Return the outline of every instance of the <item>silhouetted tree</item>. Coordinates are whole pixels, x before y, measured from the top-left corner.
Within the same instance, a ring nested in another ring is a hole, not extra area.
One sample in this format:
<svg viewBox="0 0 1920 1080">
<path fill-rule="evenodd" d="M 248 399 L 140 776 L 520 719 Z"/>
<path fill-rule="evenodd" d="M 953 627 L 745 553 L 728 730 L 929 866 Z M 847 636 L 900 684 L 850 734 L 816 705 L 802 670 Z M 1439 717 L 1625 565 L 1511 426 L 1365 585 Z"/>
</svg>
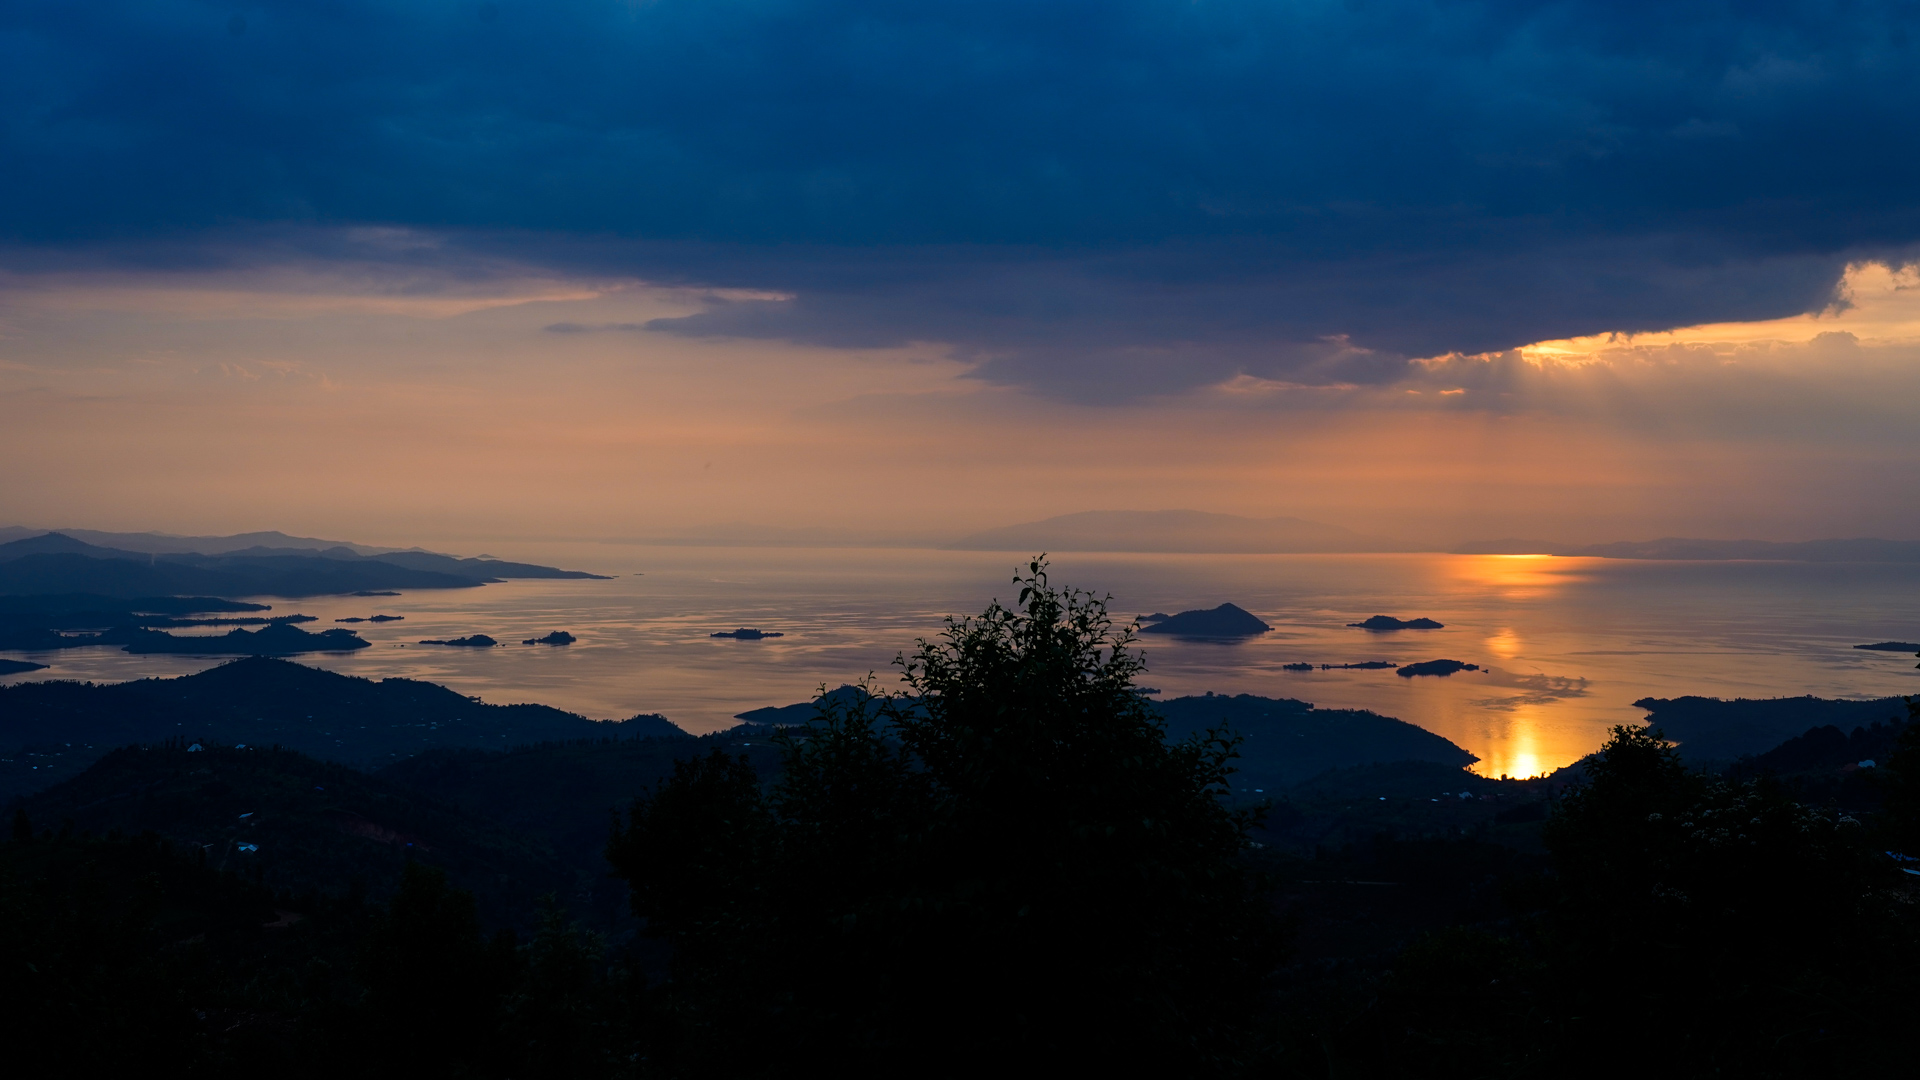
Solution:
<svg viewBox="0 0 1920 1080">
<path fill-rule="evenodd" d="M 742 761 L 718 755 L 683 764 L 657 792 L 639 802 L 608 848 L 615 870 L 632 883 L 635 911 L 676 948 L 669 996 L 682 1068 L 695 1072 L 787 1071 L 810 1062 L 866 1071 L 969 1071 L 992 1063 L 1204 1073 L 1230 1067 L 1277 944 L 1265 902 L 1238 860 L 1252 819 L 1222 805 L 1233 743 L 1216 733 L 1174 746 L 1134 682 L 1142 667 L 1129 628 L 1114 627 L 1100 598 L 1052 587 L 1037 559 L 1020 578 L 1018 607 L 991 606 L 977 619 L 950 619 L 944 634 L 903 658 L 905 693 L 824 700 L 818 721 L 783 736 L 785 771 L 766 793 Z"/>
<path fill-rule="evenodd" d="M 543 907 L 540 924 L 530 942 L 520 950 L 517 984 L 507 997 L 508 1028 L 514 1043 L 512 1057 L 517 1065 L 503 1072 L 510 1076 L 568 1079 L 626 1074 L 631 1064 L 629 1009 L 623 1009 L 625 982 L 609 978 L 602 941 L 570 920 L 550 896 Z"/>
<path fill-rule="evenodd" d="M 1900 854 L 1920 859 L 1920 698 L 1908 698 L 1910 719 L 1898 737 L 1894 751 L 1881 766 L 1877 779 L 1883 794 L 1882 830 L 1885 840 Z M 1920 870 L 1920 862 L 1907 864 Z"/>
<path fill-rule="evenodd" d="M 351 1062 L 377 1075 L 471 1077 L 505 1075 L 508 1049 L 503 1038 L 503 998 L 513 980 L 516 956 L 512 934 L 503 934 L 490 944 L 482 937 L 471 894 L 449 886 L 444 871 L 409 862 L 397 893 L 362 944 L 359 976 L 367 991 L 345 1033 L 357 1044 Z"/>
<path fill-rule="evenodd" d="M 1658 731 L 1621 726 L 1588 768 L 1588 781 L 1563 800 L 1544 832 L 1553 856 L 1555 899 L 1549 913 L 1550 959 L 1564 981 L 1554 988 L 1564 1014 L 1581 1019 L 1578 1027 L 1634 1033 L 1593 1047 L 1597 1060 L 1622 1069 L 1664 1069 L 1680 1075 L 1807 1075 L 1846 1060 L 1868 1066 L 1884 1048 L 1869 1035 L 1899 1012 L 1902 993 L 1884 978 L 1887 960 L 1912 958 L 1912 921 L 1903 917 L 1886 860 L 1870 850 L 1862 823 L 1847 815 L 1802 805 L 1770 778 L 1731 782 L 1688 771 Z"/>
</svg>

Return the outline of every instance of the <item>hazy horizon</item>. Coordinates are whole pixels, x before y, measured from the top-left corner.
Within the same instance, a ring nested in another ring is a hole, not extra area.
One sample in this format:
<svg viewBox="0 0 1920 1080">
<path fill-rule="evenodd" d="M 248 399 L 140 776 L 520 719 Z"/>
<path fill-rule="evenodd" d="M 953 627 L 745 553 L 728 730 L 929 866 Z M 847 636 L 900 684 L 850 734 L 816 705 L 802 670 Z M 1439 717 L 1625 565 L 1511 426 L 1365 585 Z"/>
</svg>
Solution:
<svg viewBox="0 0 1920 1080">
<path fill-rule="evenodd" d="M 371 538 L 318 527 L 314 536 L 272 526 L 224 533 L 203 529 L 112 528 L 89 524 L 47 525 L 0 521 L 0 543 L 42 533 L 91 534 L 132 537 L 146 535 L 172 540 L 219 539 L 275 534 L 289 538 L 332 542 L 372 549 L 426 549 L 464 556 L 489 555 L 475 545 L 507 545 L 517 559 L 538 556 L 542 545 L 598 544 L 619 547 L 907 548 L 1020 552 L 1047 550 L 1066 552 L 1180 552 L 1234 554 L 1267 549 L 1198 542 L 1186 547 L 1129 546 L 1124 540 L 1106 546 L 1039 543 L 967 544 L 974 536 L 1049 525 L 1058 519 L 1100 515 L 1206 514 L 1258 525 L 1277 520 L 1340 528 L 1336 523 L 1307 521 L 1282 515 L 1258 518 L 1165 508 L 1152 510 L 1088 510 L 1029 521 L 1015 521 L 961 535 L 941 533 L 867 533 L 823 527 L 788 527 L 734 521 L 692 525 L 674 532 L 645 536 L 485 533 Z M 1825 540 L 1878 539 L 1898 542 L 1907 538 L 1896 536 L 1860 537 L 1835 535 L 1741 536 L 1613 536 L 1575 539 L 1536 535 L 1468 535 L 1427 546 L 1363 534 L 1362 539 L 1386 542 L 1379 546 L 1352 548 L 1306 545 L 1291 549 L 1304 553 L 1338 553 L 1342 551 L 1425 552 L 1442 553 L 1478 542 L 1519 541 L 1569 548 L 1678 539 L 1720 542 L 1802 543 Z M 111 547 L 109 540 L 97 538 L 87 541 Z"/>
</svg>

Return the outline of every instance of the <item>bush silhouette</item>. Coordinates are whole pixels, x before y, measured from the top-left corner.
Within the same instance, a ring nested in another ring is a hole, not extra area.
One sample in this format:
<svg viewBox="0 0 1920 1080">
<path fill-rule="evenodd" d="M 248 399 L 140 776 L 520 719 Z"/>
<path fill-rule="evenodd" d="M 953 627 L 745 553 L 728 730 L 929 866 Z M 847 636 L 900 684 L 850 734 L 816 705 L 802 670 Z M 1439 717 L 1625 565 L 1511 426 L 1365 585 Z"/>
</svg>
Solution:
<svg viewBox="0 0 1920 1080">
<path fill-rule="evenodd" d="M 1143 668 L 1129 628 L 1115 628 L 1101 598 L 1051 586 L 1038 559 L 1020 576 L 1017 606 L 995 604 L 900 658 L 904 692 L 822 700 L 818 719 L 783 736 L 785 772 L 764 792 L 744 764 L 721 753 L 683 764 L 661 788 L 637 803 L 608 848 L 613 867 L 632 884 L 635 911 L 676 948 L 668 995 L 684 1069 L 736 1074 L 781 1071 L 829 1061 L 842 1071 L 967 1071 L 1013 1059 L 1043 1067 L 1163 1069 L 1185 1074 L 1230 1068 L 1276 948 L 1265 901 L 1238 862 L 1252 819 L 1221 804 L 1234 746 L 1216 731 L 1173 745 L 1134 681 Z"/>
</svg>

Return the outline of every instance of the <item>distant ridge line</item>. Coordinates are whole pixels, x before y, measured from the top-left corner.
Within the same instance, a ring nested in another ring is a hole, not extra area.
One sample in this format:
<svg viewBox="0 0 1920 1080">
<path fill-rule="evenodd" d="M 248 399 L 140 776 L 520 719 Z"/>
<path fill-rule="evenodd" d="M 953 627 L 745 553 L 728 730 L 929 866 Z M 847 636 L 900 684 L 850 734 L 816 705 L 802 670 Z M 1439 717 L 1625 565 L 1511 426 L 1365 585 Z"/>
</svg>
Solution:
<svg viewBox="0 0 1920 1080">
<path fill-rule="evenodd" d="M 1150 511 L 1087 511 L 975 532 L 944 546 L 949 550 L 1052 551 L 1100 551 L 1153 553 L 1240 554 L 1403 552 L 1419 549 L 1391 538 L 1367 535 L 1340 526 L 1292 517 L 1257 518 L 1179 509 Z"/>
<path fill-rule="evenodd" d="M 1903 541 L 1872 538 L 1831 539 L 1791 542 L 1748 540 L 1720 540 L 1672 537 L 1645 541 L 1623 541 L 1590 545 L 1571 545 L 1552 542 L 1515 539 L 1470 542 L 1452 549 L 1454 554 L 1528 554 L 1646 560 L 1701 561 L 1763 560 L 1813 562 L 1869 562 L 1920 563 L 1920 541 Z"/>
</svg>

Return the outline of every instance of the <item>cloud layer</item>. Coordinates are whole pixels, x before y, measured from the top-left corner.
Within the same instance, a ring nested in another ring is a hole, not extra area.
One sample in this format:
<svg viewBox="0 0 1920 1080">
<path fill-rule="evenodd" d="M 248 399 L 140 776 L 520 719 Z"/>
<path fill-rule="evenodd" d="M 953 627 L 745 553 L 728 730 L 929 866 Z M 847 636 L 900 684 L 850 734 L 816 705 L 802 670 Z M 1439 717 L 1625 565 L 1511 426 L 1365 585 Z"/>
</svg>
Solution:
<svg viewBox="0 0 1920 1080">
<path fill-rule="evenodd" d="M 1345 2 L 731 0 L 250 3 L 25 1 L 0 10 L 0 225 L 19 263 L 82 244 L 136 266 L 198 265 L 254 231 L 391 226 L 438 239 L 444 261 L 464 253 L 480 276 L 496 262 L 790 297 L 730 300 L 652 325 L 676 336 L 768 338 L 848 348 L 936 342 L 975 364 L 977 377 L 1091 400 L 1168 393 L 1239 377 L 1378 385 L 1401 377 L 1407 357 L 1489 352 L 1548 338 L 1781 316 L 1822 307 L 1848 261 L 1905 258 L 1920 234 L 1911 178 L 1920 160 L 1920 14 L 1909 3 Z"/>
</svg>

